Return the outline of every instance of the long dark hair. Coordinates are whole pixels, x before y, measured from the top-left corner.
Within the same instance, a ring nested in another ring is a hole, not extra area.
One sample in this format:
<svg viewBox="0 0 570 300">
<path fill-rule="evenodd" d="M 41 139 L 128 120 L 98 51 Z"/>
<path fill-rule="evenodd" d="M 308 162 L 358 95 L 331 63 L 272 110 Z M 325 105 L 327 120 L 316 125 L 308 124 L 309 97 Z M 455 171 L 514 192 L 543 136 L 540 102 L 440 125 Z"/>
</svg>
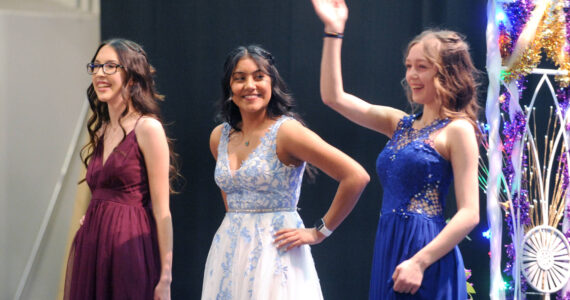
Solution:
<svg viewBox="0 0 570 300">
<path fill-rule="evenodd" d="M 117 53 L 119 60 L 126 74 L 122 91 L 124 99 L 129 99 L 134 110 L 144 116 L 148 116 L 157 119 L 162 123 L 158 101 L 163 101 L 165 96 L 158 94 L 154 80 L 155 70 L 150 64 L 146 53 L 140 45 L 132 41 L 124 39 L 117 38 L 103 42 L 97 49 L 91 61 L 93 63 L 102 47 L 107 45 L 113 48 Z M 93 156 L 95 149 L 99 142 L 101 128 L 110 121 L 108 107 L 107 103 L 99 101 L 95 92 L 92 82 L 87 89 L 87 96 L 92 113 L 87 122 L 87 128 L 89 136 L 89 142 L 81 149 L 80 156 L 85 166 L 87 167 L 89 160 Z M 177 160 L 178 155 L 173 151 L 172 140 L 167 138 L 170 156 L 170 178 L 171 182 L 180 176 Z M 120 120 L 129 113 L 129 105 L 126 105 L 119 118 L 119 124 L 123 133 L 123 141 L 126 137 L 126 132 Z"/>
<path fill-rule="evenodd" d="M 303 121 L 297 113 L 293 111 L 295 104 L 294 98 L 289 91 L 285 82 L 277 69 L 273 55 L 268 51 L 257 45 L 251 45 L 247 46 L 240 46 L 231 51 L 228 55 L 224 64 L 224 69 L 223 76 L 221 80 L 222 96 L 218 102 L 218 119 L 223 122 L 227 122 L 233 128 L 233 132 L 241 131 L 240 127 L 242 119 L 239 109 L 232 100 L 231 83 L 232 74 L 236 66 L 241 59 L 245 57 L 253 59 L 261 70 L 270 76 L 271 80 L 271 96 L 267 108 L 267 114 L 269 118 L 276 118 L 284 115 L 292 117 L 304 125 Z M 310 181 L 314 181 L 317 172 L 316 168 L 307 163 L 305 170 Z"/>
<path fill-rule="evenodd" d="M 224 64 L 224 69 L 223 76 L 221 80 L 222 96 L 218 102 L 218 120 L 228 122 L 235 131 L 241 131 L 240 125 L 242 118 L 239 109 L 232 101 L 231 80 L 234 69 L 240 60 L 245 57 L 253 59 L 261 70 L 265 72 L 271 79 L 271 97 L 267 109 L 268 117 L 275 118 L 284 115 L 290 116 L 302 122 L 301 118 L 293 111 L 294 105 L 294 99 L 288 90 L 285 82 L 277 70 L 273 56 L 269 52 L 257 45 L 251 45 L 247 46 L 240 46 L 231 51 L 228 55 Z"/>
</svg>

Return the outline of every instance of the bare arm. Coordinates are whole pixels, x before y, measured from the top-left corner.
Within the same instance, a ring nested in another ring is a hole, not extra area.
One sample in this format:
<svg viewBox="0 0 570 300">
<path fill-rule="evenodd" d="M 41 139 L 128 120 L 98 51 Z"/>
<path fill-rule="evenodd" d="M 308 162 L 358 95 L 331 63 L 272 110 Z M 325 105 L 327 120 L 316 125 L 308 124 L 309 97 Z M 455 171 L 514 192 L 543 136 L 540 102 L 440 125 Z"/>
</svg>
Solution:
<svg viewBox="0 0 570 300">
<path fill-rule="evenodd" d="M 277 149 L 279 157 L 282 161 L 305 161 L 315 166 L 331 177 L 339 182 L 338 188 L 330 206 L 323 219 L 327 227 L 331 230 L 335 230 L 352 210 L 367 183 L 370 179 L 366 171 L 354 160 L 342 152 L 328 144 L 313 132 L 296 121 L 286 121 L 279 129 L 277 140 Z M 315 244 L 320 242 L 325 238 L 323 234 L 313 228 L 308 229 L 284 229 L 277 232 L 275 241 L 279 247 L 286 247 L 290 249 L 305 244 Z"/>
<path fill-rule="evenodd" d="M 411 258 L 401 263 L 396 269 L 393 275 L 395 291 L 416 293 L 421 283 L 425 269 L 451 251 L 479 222 L 479 205 L 477 172 L 478 164 L 478 146 L 472 125 L 465 120 L 457 120 L 448 125 L 446 137 L 454 178 L 455 193 L 458 211 L 444 228 L 434 239 Z"/>
<path fill-rule="evenodd" d="M 350 120 L 359 125 L 384 134 L 391 137 L 396 128 L 398 122 L 405 114 L 404 112 L 391 107 L 375 105 L 372 104 L 344 91 L 342 77 L 341 54 L 342 39 L 336 38 L 324 38 L 321 65 L 321 70 L 320 85 L 321 97 L 324 103 Z M 312 0 L 316 13 L 323 22 L 325 26 L 325 32 L 332 32 L 343 33 L 346 21 L 348 17 L 348 9 L 343 0 Z"/>
<path fill-rule="evenodd" d="M 222 129 L 223 125 L 218 125 L 212 132 L 210 136 L 210 149 L 213 156 L 216 161 L 217 161 L 218 151 L 218 147 L 222 131 Z M 228 207 L 226 198 L 226 194 L 221 189 L 220 193 L 221 192 L 222 197 L 226 211 L 228 210 Z"/>
<path fill-rule="evenodd" d="M 169 185 L 169 149 L 165 133 L 161 123 L 158 120 L 144 116 L 136 130 L 137 139 L 145 160 L 147 170 L 153 214 L 156 222 L 161 266 L 160 280 L 155 288 L 154 300 L 170 299 L 170 286 L 172 279 L 172 253 L 173 237 L 172 220 L 169 205 L 170 186 Z"/>
</svg>

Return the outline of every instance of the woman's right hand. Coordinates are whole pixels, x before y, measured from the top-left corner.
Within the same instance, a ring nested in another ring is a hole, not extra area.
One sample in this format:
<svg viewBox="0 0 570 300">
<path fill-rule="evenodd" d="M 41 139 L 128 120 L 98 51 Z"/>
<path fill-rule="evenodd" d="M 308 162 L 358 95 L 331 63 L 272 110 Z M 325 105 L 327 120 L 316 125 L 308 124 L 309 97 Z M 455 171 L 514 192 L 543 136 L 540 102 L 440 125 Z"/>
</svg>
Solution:
<svg viewBox="0 0 570 300">
<path fill-rule="evenodd" d="M 80 219 L 79 222 L 80 226 L 82 226 L 84 222 L 85 216 L 84 214 Z"/>
<path fill-rule="evenodd" d="M 325 25 L 325 31 L 332 32 L 343 33 L 346 21 L 348 17 L 348 9 L 344 0 L 312 0 L 315 11 L 317 15 Z"/>
<path fill-rule="evenodd" d="M 290 250 L 303 245 L 312 245 L 320 243 L 325 239 L 325 236 L 317 231 L 316 228 L 289 228 L 285 229 L 282 229 L 276 232 L 274 242 L 277 248 L 286 251 Z"/>
</svg>

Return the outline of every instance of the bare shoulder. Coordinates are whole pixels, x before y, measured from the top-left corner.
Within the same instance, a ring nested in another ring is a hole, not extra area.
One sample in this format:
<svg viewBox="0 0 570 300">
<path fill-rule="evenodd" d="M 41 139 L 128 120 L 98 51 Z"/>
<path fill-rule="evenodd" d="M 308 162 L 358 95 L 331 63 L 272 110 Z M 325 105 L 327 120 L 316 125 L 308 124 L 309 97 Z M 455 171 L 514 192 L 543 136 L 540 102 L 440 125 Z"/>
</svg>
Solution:
<svg viewBox="0 0 570 300">
<path fill-rule="evenodd" d="M 300 122 L 294 119 L 288 119 L 282 123 L 278 131 L 277 135 L 278 141 L 286 143 L 292 143 L 297 141 L 302 142 L 310 135 L 314 133 Z"/>
<path fill-rule="evenodd" d="M 222 129 L 224 125 L 223 124 L 219 124 L 213 129 L 210 135 L 210 141 L 214 140 L 217 142 L 218 142 L 220 138 L 222 133 Z"/>
<path fill-rule="evenodd" d="M 134 130 L 138 144 L 146 159 L 149 160 L 156 160 L 157 158 L 168 157 L 168 143 L 164 129 L 161 122 L 157 119 L 147 116 L 143 116 L 138 122 Z"/>
<path fill-rule="evenodd" d="M 471 137 L 475 138 L 476 134 L 475 133 L 475 129 L 469 121 L 465 119 L 460 118 L 451 121 L 446 127 L 447 127 L 448 134 L 450 138 L 471 138 Z"/>
<path fill-rule="evenodd" d="M 210 141 L 209 139 L 210 149 L 215 159 L 217 159 L 217 151 L 222 132 L 223 124 L 218 124 L 212 131 L 210 135 Z"/>
<path fill-rule="evenodd" d="M 167 147 L 167 140 L 165 132 L 161 122 L 157 119 L 147 116 L 143 116 L 138 122 L 137 126 L 135 128 L 135 134 L 139 145 L 144 153 L 148 151 L 154 151 L 154 149 L 159 149 Z"/>
<path fill-rule="evenodd" d="M 463 157 L 468 156 L 470 154 L 477 155 L 478 151 L 478 144 L 475 129 L 471 123 L 467 120 L 463 119 L 457 119 L 450 122 L 446 127 L 446 138 L 448 146 L 451 151 L 451 156 L 454 157 L 453 153 L 456 153 Z"/>
<path fill-rule="evenodd" d="M 302 123 L 295 119 L 291 118 L 292 119 L 285 120 L 281 125 L 279 129 L 280 134 L 282 132 L 285 134 L 293 134 L 299 131 L 300 130 L 305 130 L 307 129 Z"/>
<path fill-rule="evenodd" d="M 164 129 L 162 124 L 158 119 L 148 116 L 143 116 L 138 122 L 138 123 L 135 129 L 135 134 L 136 132 L 138 138 L 140 136 L 147 137 L 152 136 L 158 134 L 164 134 Z"/>
<path fill-rule="evenodd" d="M 330 150 L 330 146 L 325 142 L 315 133 L 300 122 L 300 121 L 293 119 L 289 119 L 282 123 L 277 133 L 276 142 L 276 151 L 279 158 L 285 165 L 298 165 L 304 161 L 314 163 L 326 155 L 325 152 Z"/>
</svg>

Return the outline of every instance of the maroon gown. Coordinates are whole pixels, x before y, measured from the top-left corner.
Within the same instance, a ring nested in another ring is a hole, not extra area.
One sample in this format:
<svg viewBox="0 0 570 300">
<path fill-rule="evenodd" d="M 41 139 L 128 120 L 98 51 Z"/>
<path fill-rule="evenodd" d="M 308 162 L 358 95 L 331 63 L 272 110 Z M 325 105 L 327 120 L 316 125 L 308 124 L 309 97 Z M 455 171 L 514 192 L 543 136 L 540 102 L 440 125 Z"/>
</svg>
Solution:
<svg viewBox="0 0 570 300">
<path fill-rule="evenodd" d="M 103 146 L 101 138 L 88 165 L 86 179 L 92 194 L 92 198 L 88 207 L 83 224 L 78 231 L 72 244 L 67 269 L 64 300 L 153 299 L 154 288 L 159 281 L 160 263 L 155 221 L 152 213 L 148 180 L 146 167 L 142 153 L 138 145 L 135 133 L 133 129 L 110 155 L 104 165 L 102 161 Z"/>
</svg>

